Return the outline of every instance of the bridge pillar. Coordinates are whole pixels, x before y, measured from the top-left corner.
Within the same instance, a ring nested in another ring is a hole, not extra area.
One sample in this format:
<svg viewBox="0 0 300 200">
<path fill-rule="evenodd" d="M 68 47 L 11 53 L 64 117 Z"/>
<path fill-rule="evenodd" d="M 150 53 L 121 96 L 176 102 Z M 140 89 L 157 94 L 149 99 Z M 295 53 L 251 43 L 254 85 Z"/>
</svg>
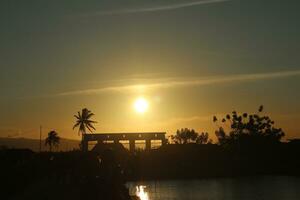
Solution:
<svg viewBox="0 0 300 200">
<path fill-rule="evenodd" d="M 119 142 L 118 138 L 117 140 L 116 138 L 114 141 L 114 144 L 118 144 Z"/>
<path fill-rule="evenodd" d="M 97 140 L 98 145 L 99 144 L 103 144 L 103 141 L 101 140 Z"/>
<path fill-rule="evenodd" d="M 146 139 L 145 143 L 146 141 L 145 150 L 147 151 L 151 150 L 151 140 L 150 139 Z"/>
<path fill-rule="evenodd" d="M 135 149 L 135 140 L 129 140 L 129 148 L 132 153 Z"/>
</svg>

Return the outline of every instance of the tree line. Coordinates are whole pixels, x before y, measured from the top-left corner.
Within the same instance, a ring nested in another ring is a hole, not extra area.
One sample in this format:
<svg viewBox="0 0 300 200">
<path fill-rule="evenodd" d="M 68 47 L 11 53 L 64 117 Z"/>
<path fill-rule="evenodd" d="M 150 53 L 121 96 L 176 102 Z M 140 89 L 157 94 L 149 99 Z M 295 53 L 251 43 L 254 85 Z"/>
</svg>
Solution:
<svg viewBox="0 0 300 200">
<path fill-rule="evenodd" d="M 234 111 L 225 115 L 224 118 L 219 119 L 214 115 L 212 120 L 218 128 L 215 132 L 217 140 L 217 144 L 226 146 L 227 145 L 238 145 L 238 146 L 249 143 L 261 144 L 272 143 L 278 143 L 285 135 L 284 131 L 280 128 L 275 128 L 275 122 L 268 116 L 263 113 L 264 107 L 261 105 L 256 113 L 251 114 L 245 113 L 239 114 L 238 112 Z M 203 132 L 199 133 L 193 129 L 185 128 L 177 129 L 176 133 L 169 137 L 169 143 L 178 144 L 211 144 L 214 142 L 209 137 L 209 132 Z M 75 123 L 72 129 L 78 128 L 78 135 L 83 135 L 87 133 L 87 130 L 91 132 L 96 129 L 93 124 L 98 123 L 91 118 L 95 115 L 88 108 L 84 108 L 75 115 Z M 55 130 L 48 132 L 48 136 L 45 141 L 45 145 L 49 145 L 49 151 L 52 151 L 52 148 L 59 146 L 60 138 Z"/>
<path fill-rule="evenodd" d="M 280 142 L 285 135 L 284 131 L 280 128 L 275 128 L 275 122 L 268 116 L 263 114 L 264 107 L 261 105 L 256 113 L 252 114 L 245 113 L 241 114 L 233 110 L 232 113 L 226 114 L 224 118 L 219 119 L 214 115 L 212 120 L 218 128 L 215 132 L 217 139 L 217 143 L 220 145 L 239 145 L 252 143 L 259 144 L 267 144 L 276 143 Z M 197 133 L 194 129 L 182 128 L 184 129 L 177 130 L 176 134 L 170 136 L 170 143 L 181 144 L 195 143 L 196 144 L 205 144 L 212 143 L 212 139 L 209 139 L 209 135 L 207 132 Z"/>
</svg>

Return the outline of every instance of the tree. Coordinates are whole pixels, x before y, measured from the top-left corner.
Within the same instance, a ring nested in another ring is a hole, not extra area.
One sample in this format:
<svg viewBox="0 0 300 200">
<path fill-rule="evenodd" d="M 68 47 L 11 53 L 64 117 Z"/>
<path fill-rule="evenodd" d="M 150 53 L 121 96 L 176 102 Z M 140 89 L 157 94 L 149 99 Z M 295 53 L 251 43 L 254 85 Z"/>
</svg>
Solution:
<svg viewBox="0 0 300 200">
<path fill-rule="evenodd" d="M 176 131 L 176 135 L 172 135 L 171 138 L 172 141 L 176 144 L 186 144 L 191 143 L 204 144 L 208 143 L 209 139 L 209 137 L 208 133 L 204 133 L 204 132 L 199 135 L 194 129 L 183 128 L 181 129 Z"/>
<path fill-rule="evenodd" d="M 83 108 L 85 109 L 82 109 L 81 114 L 78 110 L 78 115 L 74 115 L 74 116 L 76 119 L 75 125 L 73 127 L 73 131 L 76 127 L 80 127 L 78 129 L 78 134 L 79 136 L 81 132 L 82 135 L 86 134 L 86 129 L 88 129 L 91 133 L 93 128 L 93 130 L 96 130 L 93 124 L 98 122 L 91 120 L 91 118 L 94 114 L 89 110 L 87 108 Z"/>
<path fill-rule="evenodd" d="M 181 129 L 176 131 L 176 136 L 172 135 L 171 138 L 176 144 L 185 144 L 190 143 L 196 140 L 196 139 L 198 135 L 198 133 L 193 129 L 184 128 L 183 130 L 183 128 Z"/>
<path fill-rule="evenodd" d="M 46 138 L 45 143 L 46 146 L 49 145 L 49 151 L 52 152 L 52 146 L 58 147 L 57 146 L 59 145 L 60 141 L 60 136 L 59 138 L 58 133 L 53 130 L 54 131 L 51 131 L 48 133 L 48 137 Z"/>
<path fill-rule="evenodd" d="M 197 144 L 204 144 L 211 143 L 211 140 L 209 140 L 209 134 L 206 132 L 202 132 L 201 134 L 197 136 L 196 141 Z"/>
<path fill-rule="evenodd" d="M 215 132 L 217 137 L 220 144 L 237 144 L 239 145 L 249 143 L 255 144 L 270 143 L 279 142 L 284 135 L 285 135 L 281 128 L 274 128 L 274 122 L 267 116 L 260 116 L 263 111 L 263 106 L 260 106 L 257 113 L 249 115 L 248 113 L 238 114 L 235 110 L 231 114 L 227 114 L 221 121 L 223 126 L 219 124 L 219 120 L 214 115 L 213 120 L 218 126 L 218 130 Z M 228 134 L 226 131 L 224 130 L 228 130 Z"/>
</svg>

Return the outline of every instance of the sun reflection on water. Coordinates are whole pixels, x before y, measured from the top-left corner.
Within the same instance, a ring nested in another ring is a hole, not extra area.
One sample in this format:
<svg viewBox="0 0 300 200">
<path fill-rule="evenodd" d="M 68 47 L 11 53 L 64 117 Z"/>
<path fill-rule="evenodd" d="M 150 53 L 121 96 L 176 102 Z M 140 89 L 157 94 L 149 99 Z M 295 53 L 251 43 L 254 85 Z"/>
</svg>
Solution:
<svg viewBox="0 0 300 200">
<path fill-rule="evenodd" d="M 148 194 L 145 190 L 146 186 L 139 185 L 141 186 L 136 186 L 136 196 L 137 196 L 142 200 L 149 200 L 149 198 Z"/>
</svg>

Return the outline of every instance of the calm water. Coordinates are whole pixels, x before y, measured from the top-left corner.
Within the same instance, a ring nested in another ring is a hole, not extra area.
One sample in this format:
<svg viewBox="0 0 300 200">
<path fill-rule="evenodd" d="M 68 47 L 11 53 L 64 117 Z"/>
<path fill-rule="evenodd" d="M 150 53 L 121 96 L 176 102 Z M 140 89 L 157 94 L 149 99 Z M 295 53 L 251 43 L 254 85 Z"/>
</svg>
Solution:
<svg viewBox="0 0 300 200">
<path fill-rule="evenodd" d="M 161 181 L 153 182 L 155 181 L 143 182 L 131 182 L 127 184 L 131 194 L 137 194 L 143 200 L 300 200 L 300 177 L 273 177 L 267 176 L 269 177 L 239 178 L 209 179 L 186 181 Z"/>
</svg>

